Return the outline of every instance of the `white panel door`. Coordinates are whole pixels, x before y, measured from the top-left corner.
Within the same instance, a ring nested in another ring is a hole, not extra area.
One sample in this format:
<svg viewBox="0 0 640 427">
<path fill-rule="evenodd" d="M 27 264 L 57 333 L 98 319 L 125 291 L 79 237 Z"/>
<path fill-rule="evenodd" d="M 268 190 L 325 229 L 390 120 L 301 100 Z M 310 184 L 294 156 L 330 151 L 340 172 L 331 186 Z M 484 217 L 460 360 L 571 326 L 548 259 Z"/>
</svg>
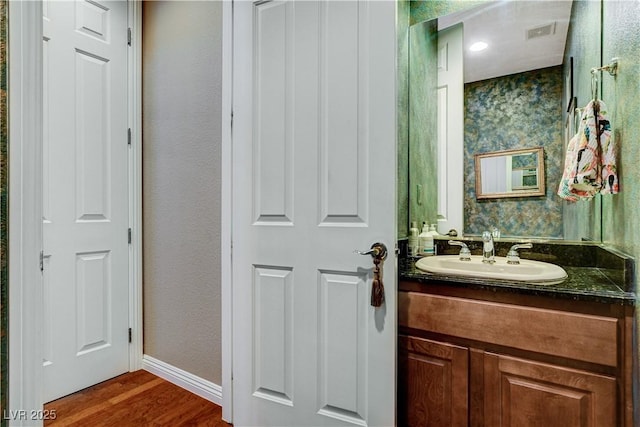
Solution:
<svg viewBox="0 0 640 427">
<path fill-rule="evenodd" d="M 43 337 L 44 401 L 50 401 L 128 371 L 128 242 L 127 50 L 127 1 L 79 1 L 48 1 L 44 3 L 44 127 L 43 195 L 44 293 L 44 332 Z"/>
<path fill-rule="evenodd" d="M 395 109 L 395 1 L 294 1 L 239 2 L 234 7 L 233 251 L 233 423 L 237 426 L 390 426 L 395 423 L 396 285 L 395 245 L 396 179 Z M 369 249 L 374 242 L 384 242 L 391 252 L 383 268 L 386 302 L 378 309 L 370 305 L 373 270 L 372 257 L 354 254 L 354 249 Z"/>
<path fill-rule="evenodd" d="M 458 125 L 464 122 L 463 41 L 463 26 L 460 24 L 438 32 L 438 52 L 437 127 L 438 153 L 438 233 L 445 234 L 451 229 L 456 229 L 461 237 L 464 227 L 463 218 L 464 190 L 463 143 L 464 135 L 463 126 Z"/>
</svg>

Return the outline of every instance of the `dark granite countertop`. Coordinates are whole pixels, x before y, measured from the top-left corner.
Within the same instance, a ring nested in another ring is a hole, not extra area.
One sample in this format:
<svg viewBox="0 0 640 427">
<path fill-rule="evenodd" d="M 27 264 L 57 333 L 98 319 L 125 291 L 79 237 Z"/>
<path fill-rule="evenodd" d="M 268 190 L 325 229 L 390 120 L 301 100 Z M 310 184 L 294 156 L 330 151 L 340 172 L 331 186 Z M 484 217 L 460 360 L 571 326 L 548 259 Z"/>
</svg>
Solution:
<svg viewBox="0 0 640 427">
<path fill-rule="evenodd" d="M 415 267 L 415 262 L 409 258 L 399 257 L 399 280 L 410 281 L 416 281 L 422 283 L 441 283 L 445 282 L 454 286 L 460 286 L 473 289 L 508 292 L 530 295 L 613 304 L 635 306 L 635 294 L 624 290 L 610 278 L 618 273 L 604 268 L 589 267 L 563 266 L 569 276 L 563 283 L 552 285 L 543 285 L 531 283 L 517 283 L 505 281 L 440 275 L 423 272 Z"/>
</svg>

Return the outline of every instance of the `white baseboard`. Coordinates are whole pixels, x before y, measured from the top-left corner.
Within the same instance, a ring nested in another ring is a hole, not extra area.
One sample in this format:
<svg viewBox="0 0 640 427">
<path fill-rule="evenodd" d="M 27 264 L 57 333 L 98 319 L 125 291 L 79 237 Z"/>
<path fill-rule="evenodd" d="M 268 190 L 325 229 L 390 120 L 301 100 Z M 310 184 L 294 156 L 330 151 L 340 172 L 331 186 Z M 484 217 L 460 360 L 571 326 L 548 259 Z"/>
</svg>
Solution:
<svg viewBox="0 0 640 427">
<path fill-rule="evenodd" d="M 142 366 L 143 369 L 160 377 L 199 396 L 222 407 L 222 387 L 210 381 L 204 379 L 164 362 L 147 355 L 143 355 Z"/>
</svg>

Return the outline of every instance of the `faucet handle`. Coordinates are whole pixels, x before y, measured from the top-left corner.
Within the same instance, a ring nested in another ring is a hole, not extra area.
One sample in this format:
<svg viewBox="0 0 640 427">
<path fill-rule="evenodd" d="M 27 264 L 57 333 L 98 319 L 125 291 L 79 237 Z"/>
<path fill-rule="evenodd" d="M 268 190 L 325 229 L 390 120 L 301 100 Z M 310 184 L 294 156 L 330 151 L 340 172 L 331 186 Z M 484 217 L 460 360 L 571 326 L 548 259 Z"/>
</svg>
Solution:
<svg viewBox="0 0 640 427">
<path fill-rule="evenodd" d="M 461 246 L 461 249 L 459 255 L 459 259 L 462 261 L 471 261 L 471 253 L 468 247 L 464 242 L 460 241 L 452 240 L 447 241 L 450 245 Z"/>
<path fill-rule="evenodd" d="M 531 248 L 533 247 L 532 243 L 528 242 L 529 243 L 516 244 L 512 246 L 506 256 L 508 265 L 509 264 L 518 264 L 520 263 L 520 259 L 519 255 L 517 251 L 519 249 L 527 248 Z"/>
</svg>

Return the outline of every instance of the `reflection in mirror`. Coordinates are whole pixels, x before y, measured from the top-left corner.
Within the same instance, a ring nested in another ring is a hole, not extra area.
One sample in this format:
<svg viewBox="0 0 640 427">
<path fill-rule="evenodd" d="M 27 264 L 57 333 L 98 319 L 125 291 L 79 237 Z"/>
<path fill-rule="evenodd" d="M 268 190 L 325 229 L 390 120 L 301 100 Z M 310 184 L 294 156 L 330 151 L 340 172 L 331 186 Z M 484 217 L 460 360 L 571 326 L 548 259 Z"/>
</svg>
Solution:
<svg viewBox="0 0 640 427">
<path fill-rule="evenodd" d="M 564 150 L 571 136 L 572 108 L 586 103 L 590 95 L 590 66 L 600 65 L 601 37 L 598 31 L 601 13 L 597 2 L 553 1 L 523 1 L 489 1 L 449 15 L 425 21 L 430 2 L 421 2 L 412 9 L 412 25 L 409 31 L 409 221 L 433 222 L 452 217 L 452 201 L 459 200 L 464 212 L 461 228 L 465 235 L 478 235 L 494 226 L 500 227 L 503 236 L 574 240 L 600 240 L 600 199 L 576 204 L 563 203 L 555 194 L 564 162 Z M 512 176 L 510 192 L 504 180 L 505 195 L 517 190 L 533 193 L 530 183 L 534 178 L 541 181 L 537 191 L 544 191 L 545 197 L 508 196 L 499 198 L 485 197 L 481 186 L 478 195 L 474 159 L 478 153 L 523 149 L 533 143 L 544 148 L 546 173 L 524 169 Z M 451 93 L 452 86 L 441 79 L 441 70 L 452 70 L 451 63 L 443 64 L 442 34 L 455 27 L 462 27 L 463 79 L 459 84 L 463 94 L 459 102 L 462 113 L 458 115 L 442 109 L 442 105 L 454 105 L 445 95 Z M 459 129 L 463 134 L 459 153 L 442 153 L 442 147 L 453 146 L 440 140 Z M 469 48 L 477 39 L 486 42 L 488 46 L 484 51 L 469 52 Z M 483 65 L 480 60 L 489 53 L 496 54 Z M 518 47 L 506 48 L 507 42 L 521 42 Z M 441 123 L 451 123 L 450 129 L 440 129 Z M 462 183 L 461 195 L 452 191 Z M 544 15 L 550 11 L 561 12 L 555 16 Z M 486 31 L 504 31 L 497 35 Z"/>
<path fill-rule="evenodd" d="M 476 199 L 545 196 L 544 152 L 543 147 L 533 149 L 513 150 L 475 154 L 476 195 Z"/>
</svg>

